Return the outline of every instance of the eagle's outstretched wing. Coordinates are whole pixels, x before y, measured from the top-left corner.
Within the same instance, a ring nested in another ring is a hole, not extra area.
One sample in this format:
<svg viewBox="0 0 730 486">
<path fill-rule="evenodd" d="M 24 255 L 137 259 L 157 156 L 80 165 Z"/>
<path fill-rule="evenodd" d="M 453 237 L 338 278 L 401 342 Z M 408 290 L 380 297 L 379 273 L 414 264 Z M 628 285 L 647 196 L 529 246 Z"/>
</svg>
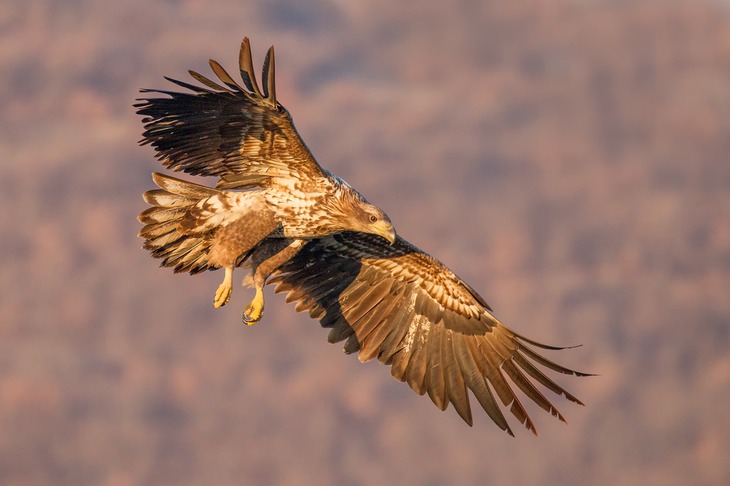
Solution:
<svg viewBox="0 0 730 486">
<path fill-rule="evenodd" d="M 142 93 L 159 93 L 167 96 L 141 98 L 135 106 L 142 117 L 145 129 L 141 144 L 151 144 L 165 167 L 195 175 L 222 177 L 218 187 L 231 188 L 261 184 L 271 177 L 302 180 L 322 178 L 323 172 L 296 131 L 289 113 L 276 99 L 274 71 L 274 49 L 270 48 L 265 59 L 262 72 L 262 89 L 258 86 L 252 65 L 249 39 L 244 37 L 240 50 L 239 63 L 243 86 L 238 83 L 213 59 L 209 62 L 213 71 L 223 84 L 219 84 L 193 71 L 189 71 L 191 76 L 204 86 L 198 86 L 166 77 L 170 81 L 193 92 L 189 93 L 146 89 Z"/>
<path fill-rule="evenodd" d="M 472 418 L 467 389 L 471 390 L 483 408 L 499 427 L 513 434 L 493 394 L 527 428 L 536 433 L 534 425 L 514 391 L 511 382 L 542 408 L 563 421 L 563 417 L 527 376 L 555 393 L 577 403 L 581 402 L 546 375 L 536 365 L 564 374 L 587 375 L 556 364 L 535 352 L 529 345 L 545 349 L 560 349 L 529 340 L 513 332 L 495 318 L 482 298 L 464 282 L 438 261 L 400 238 L 391 246 L 381 238 L 361 233 L 342 233 L 310 242 L 271 278 L 278 292 L 288 292 L 287 301 L 296 301 L 297 311 L 306 310 L 325 327 L 330 328 L 329 342 L 345 341 L 345 352 L 358 352 L 361 362 L 375 358 L 389 366 L 394 377 L 407 383 L 419 394 L 427 393 L 436 406 L 444 410 L 451 402 L 461 417 L 471 426 Z"/>
</svg>

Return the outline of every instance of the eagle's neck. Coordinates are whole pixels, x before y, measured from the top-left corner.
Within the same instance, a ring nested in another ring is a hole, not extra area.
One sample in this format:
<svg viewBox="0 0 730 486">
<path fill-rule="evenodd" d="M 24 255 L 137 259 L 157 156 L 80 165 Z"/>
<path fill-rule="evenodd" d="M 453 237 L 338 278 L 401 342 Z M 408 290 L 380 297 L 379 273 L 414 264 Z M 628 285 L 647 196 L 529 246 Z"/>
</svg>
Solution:
<svg viewBox="0 0 730 486">
<path fill-rule="evenodd" d="M 357 230 L 357 226 L 353 219 L 353 214 L 360 214 L 363 206 L 368 204 L 366 200 L 344 180 L 328 173 L 328 177 L 311 188 L 308 182 L 298 182 L 290 187 L 269 191 L 268 197 L 272 206 L 279 214 L 279 219 L 282 223 L 282 228 L 285 236 L 295 238 L 315 238 L 345 231 L 352 231 Z"/>
</svg>

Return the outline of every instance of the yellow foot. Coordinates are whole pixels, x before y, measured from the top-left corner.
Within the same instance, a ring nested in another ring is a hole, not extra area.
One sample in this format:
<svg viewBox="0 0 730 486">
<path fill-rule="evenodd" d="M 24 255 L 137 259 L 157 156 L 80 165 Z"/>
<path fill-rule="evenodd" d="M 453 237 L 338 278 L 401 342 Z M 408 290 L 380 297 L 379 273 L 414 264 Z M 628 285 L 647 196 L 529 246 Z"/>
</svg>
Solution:
<svg viewBox="0 0 730 486">
<path fill-rule="evenodd" d="M 230 299 L 232 291 L 232 279 L 233 267 L 224 267 L 224 277 L 223 281 L 219 286 L 215 294 L 213 302 L 215 308 L 219 308 L 227 303 Z"/>
<path fill-rule="evenodd" d="M 245 310 L 243 314 L 242 319 L 245 324 L 249 326 L 256 324 L 263 316 L 264 306 L 264 302 L 263 293 L 260 289 L 256 289 L 256 294 L 254 298 L 249 305 Z"/>
<path fill-rule="evenodd" d="M 215 308 L 219 308 L 229 302 L 232 291 L 232 286 L 225 283 L 220 284 L 216 292 L 213 303 Z"/>
</svg>

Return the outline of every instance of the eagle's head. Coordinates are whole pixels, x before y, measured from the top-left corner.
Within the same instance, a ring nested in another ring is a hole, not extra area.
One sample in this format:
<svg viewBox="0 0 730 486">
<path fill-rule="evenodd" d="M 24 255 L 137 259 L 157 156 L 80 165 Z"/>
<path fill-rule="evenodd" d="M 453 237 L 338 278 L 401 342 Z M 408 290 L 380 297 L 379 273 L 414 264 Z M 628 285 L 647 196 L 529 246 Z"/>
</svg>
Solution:
<svg viewBox="0 0 730 486">
<path fill-rule="evenodd" d="M 372 234 L 383 237 L 392 245 L 396 240 L 396 232 L 389 218 L 383 210 L 369 203 L 366 199 L 343 180 L 336 176 L 332 176 L 336 188 L 335 192 L 336 197 L 329 200 L 334 205 L 330 209 L 330 216 L 340 220 L 343 231 L 353 231 Z"/>
<path fill-rule="evenodd" d="M 396 232 L 388 216 L 379 208 L 368 203 L 361 206 L 361 210 L 357 215 L 357 231 L 374 234 L 382 237 L 389 241 L 392 246 L 396 239 Z"/>
</svg>

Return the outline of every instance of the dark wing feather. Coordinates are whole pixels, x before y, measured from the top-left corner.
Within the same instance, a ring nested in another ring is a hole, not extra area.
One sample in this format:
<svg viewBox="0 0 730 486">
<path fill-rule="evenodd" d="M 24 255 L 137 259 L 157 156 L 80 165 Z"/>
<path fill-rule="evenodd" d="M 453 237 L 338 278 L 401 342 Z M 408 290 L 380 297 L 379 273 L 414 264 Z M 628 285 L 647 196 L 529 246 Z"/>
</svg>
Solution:
<svg viewBox="0 0 730 486">
<path fill-rule="evenodd" d="M 168 78 L 171 82 L 191 91 L 191 93 L 146 89 L 141 92 L 162 94 L 166 96 L 141 98 L 135 106 L 138 114 L 142 115 L 145 129 L 141 144 L 151 144 L 165 167 L 195 175 L 214 176 L 220 177 L 219 187 L 236 188 L 253 180 L 262 183 L 262 178 L 276 178 L 309 180 L 323 177 L 323 172 L 298 134 L 287 111 L 276 100 L 273 47 L 268 51 L 263 70 L 264 91 L 259 89 L 253 70 L 249 41 L 246 37 L 241 45 L 240 66 L 243 85 L 236 82 L 221 65 L 213 60 L 209 61 L 211 68 L 222 84 L 217 83 L 191 70 L 190 75 L 204 87 Z"/>
<path fill-rule="evenodd" d="M 540 391 L 534 382 L 576 403 L 581 402 L 545 375 L 535 364 L 563 373 L 582 376 L 586 374 L 557 365 L 535 352 L 529 345 L 551 349 L 559 349 L 528 340 L 513 332 L 491 315 L 485 301 L 441 263 L 399 238 L 392 247 L 381 237 L 359 233 L 343 233 L 311 242 L 271 278 L 278 292 L 288 292 L 287 301 L 297 301 L 297 310 L 307 310 L 325 326 L 331 328 L 330 342 L 346 340 L 345 349 L 348 353 L 358 351 L 361 361 L 377 358 L 391 367 L 393 377 L 408 383 L 418 394 L 427 393 L 436 406 L 443 410 L 451 403 L 466 423 L 473 424 L 467 389 L 471 390 L 484 410 L 501 429 L 512 432 L 495 398 L 529 429 L 535 432 L 535 427 L 515 392 L 515 387 L 542 408 L 562 420 L 562 416 Z"/>
</svg>

